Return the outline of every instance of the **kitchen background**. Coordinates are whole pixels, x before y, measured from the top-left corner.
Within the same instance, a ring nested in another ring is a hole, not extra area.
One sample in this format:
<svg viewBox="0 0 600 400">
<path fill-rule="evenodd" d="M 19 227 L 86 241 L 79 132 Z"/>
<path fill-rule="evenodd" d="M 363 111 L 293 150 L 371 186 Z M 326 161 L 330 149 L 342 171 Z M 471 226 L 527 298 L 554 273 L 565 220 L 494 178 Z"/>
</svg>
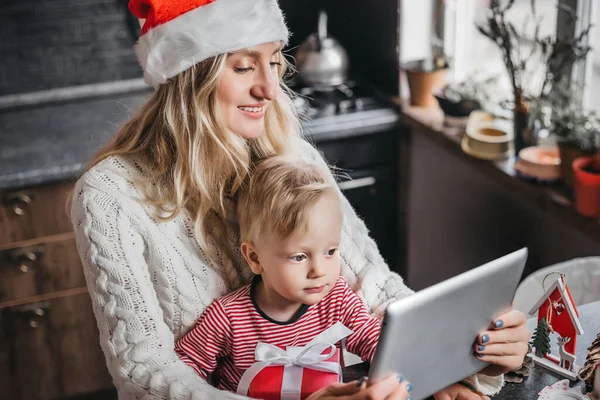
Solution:
<svg viewBox="0 0 600 400">
<path fill-rule="evenodd" d="M 131 48 L 139 33 L 139 23 L 128 14 L 126 0 L 3 0 L 0 10 L 0 322 L 0 399 L 112 398 L 111 382 L 105 368 L 69 222 L 63 208 L 66 195 L 94 152 L 113 134 L 117 125 L 151 93 L 141 79 L 141 72 Z M 476 0 L 432 1 L 280 0 L 291 31 L 290 54 L 316 29 L 320 8 L 327 10 L 329 32 L 348 52 L 351 71 L 349 81 L 332 92 L 320 92 L 299 83 L 294 88 L 311 99 L 297 103 L 313 117 L 304 130 L 330 163 L 343 169 L 351 179 L 340 181 L 340 187 L 365 221 L 391 268 L 404 276 L 408 284 L 418 290 L 524 246 L 531 248 L 527 273 L 563 260 L 600 254 L 600 228 L 592 222 L 553 215 L 537 201 L 538 192 L 523 193 L 488 174 L 484 168 L 422 133 L 430 129 L 409 123 L 397 96 L 409 93 L 399 66 L 412 60 L 431 56 L 431 31 L 444 38 L 444 48 L 455 57 L 455 68 L 450 72 L 456 80 L 467 75 L 476 63 L 482 68 L 502 69 L 502 61 L 483 41 L 465 45 L 466 37 L 475 37 L 474 32 L 457 29 L 457 20 L 472 28 L 472 22 L 459 19 L 480 14 L 484 3 Z M 549 31 L 564 29 L 555 13 L 548 24 Z M 442 3 L 456 4 L 436 18 L 431 17 Z M 549 14 L 555 11 L 556 2 L 543 0 Z M 587 80 L 596 72 L 592 65 Z"/>
</svg>

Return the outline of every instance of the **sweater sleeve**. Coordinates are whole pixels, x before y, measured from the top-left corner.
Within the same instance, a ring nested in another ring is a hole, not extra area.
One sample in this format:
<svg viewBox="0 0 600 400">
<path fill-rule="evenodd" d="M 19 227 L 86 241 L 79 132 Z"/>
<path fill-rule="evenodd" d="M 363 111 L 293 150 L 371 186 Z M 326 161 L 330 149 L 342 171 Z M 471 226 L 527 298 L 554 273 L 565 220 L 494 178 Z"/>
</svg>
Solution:
<svg viewBox="0 0 600 400">
<path fill-rule="evenodd" d="M 380 321 L 369 313 L 361 299 L 352 291 L 348 285 L 344 281 L 343 301 L 340 303 L 343 305 L 342 314 L 342 323 L 354 332 L 346 339 L 347 350 L 354 354 L 358 355 L 364 361 L 371 361 L 377 345 L 380 332 Z"/>
<path fill-rule="evenodd" d="M 342 268 L 341 273 L 351 287 L 364 301 L 368 311 L 382 319 L 386 306 L 398 299 L 408 296 L 414 293 L 404 282 L 400 275 L 391 271 L 383 259 L 373 239 L 369 236 L 368 231 L 363 221 L 357 215 L 341 191 L 343 218 L 342 239 L 340 247 L 340 253 L 342 261 Z M 476 374 L 471 378 L 473 383 L 479 391 L 491 395 L 500 391 L 504 384 L 503 375 L 496 377 L 490 377 L 480 374 Z M 303 140 L 300 144 L 302 154 L 315 162 L 329 174 L 330 178 L 335 180 L 326 162 L 316 149 L 309 143 Z"/>
<path fill-rule="evenodd" d="M 100 343 L 106 358 L 107 366 L 122 399 L 160 399 L 187 400 L 212 398 L 235 399 L 243 398 L 232 393 L 221 391 L 211 386 L 192 369 L 180 360 L 174 350 L 175 342 L 173 333 L 164 321 L 162 312 L 144 256 L 146 249 L 142 235 L 137 230 L 132 216 L 118 199 L 80 180 L 74 190 L 71 216 L 88 289 L 100 334 Z"/>
<path fill-rule="evenodd" d="M 231 353 L 231 340 L 232 334 L 229 318 L 219 301 L 215 301 L 203 312 L 194 328 L 178 341 L 176 343 L 175 349 L 180 359 L 193 368 L 201 376 L 205 379 L 216 369 L 219 358 Z"/>
</svg>

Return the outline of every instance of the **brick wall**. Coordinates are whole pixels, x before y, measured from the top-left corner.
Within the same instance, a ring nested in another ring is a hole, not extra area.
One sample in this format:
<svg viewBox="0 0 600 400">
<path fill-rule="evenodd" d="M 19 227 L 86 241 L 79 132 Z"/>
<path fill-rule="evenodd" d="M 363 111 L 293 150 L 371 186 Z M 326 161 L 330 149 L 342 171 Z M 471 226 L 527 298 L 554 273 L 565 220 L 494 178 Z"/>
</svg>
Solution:
<svg viewBox="0 0 600 400">
<path fill-rule="evenodd" d="M 141 77 L 141 72 L 132 48 L 138 27 L 132 24 L 133 20 L 128 17 L 127 0 L 1 0 L 0 13 L 0 95 L 16 94 L 61 87 Z"/>
</svg>

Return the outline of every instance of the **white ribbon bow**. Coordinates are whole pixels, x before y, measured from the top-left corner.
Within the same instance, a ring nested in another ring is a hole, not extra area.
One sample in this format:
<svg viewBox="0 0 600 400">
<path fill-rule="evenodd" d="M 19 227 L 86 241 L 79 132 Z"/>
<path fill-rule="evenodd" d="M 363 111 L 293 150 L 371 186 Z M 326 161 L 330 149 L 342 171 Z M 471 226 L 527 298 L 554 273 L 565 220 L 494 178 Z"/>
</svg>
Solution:
<svg viewBox="0 0 600 400">
<path fill-rule="evenodd" d="M 341 367 L 339 363 L 324 361 L 333 355 L 336 350 L 335 344 L 354 332 L 341 323 L 337 322 L 311 340 L 306 346 L 300 347 L 288 346 L 285 350 L 270 344 L 258 342 L 255 352 L 255 363 L 243 373 L 236 392 L 242 395 L 247 395 L 251 382 L 261 370 L 270 365 L 284 365 L 284 371 L 281 392 L 281 400 L 300 399 L 303 368 L 309 368 L 315 370 L 335 373 L 341 376 Z M 330 350 L 323 354 L 326 349 Z"/>
</svg>

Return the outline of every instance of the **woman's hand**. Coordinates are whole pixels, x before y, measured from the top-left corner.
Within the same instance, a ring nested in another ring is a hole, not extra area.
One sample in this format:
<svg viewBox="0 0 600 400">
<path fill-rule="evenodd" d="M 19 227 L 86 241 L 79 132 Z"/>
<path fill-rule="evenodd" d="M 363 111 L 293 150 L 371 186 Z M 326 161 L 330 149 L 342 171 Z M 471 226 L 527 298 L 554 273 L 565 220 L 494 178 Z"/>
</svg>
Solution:
<svg viewBox="0 0 600 400">
<path fill-rule="evenodd" d="M 454 384 L 450 386 L 435 394 L 434 395 L 434 400 L 491 400 L 486 395 L 480 395 L 464 386 L 459 384 Z"/>
<path fill-rule="evenodd" d="M 474 346 L 475 353 L 479 359 L 492 364 L 480 372 L 490 376 L 496 376 L 519 368 L 523 362 L 528 350 L 528 344 L 531 334 L 530 330 L 526 327 L 526 316 L 521 312 L 516 310 L 512 310 L 496 318 L 491 325 L 489 330 L 481 333 L 478 338 Z"/>
<path fill-rule="evenodd" d="M 397 376 L 394 375 L 371 385 L 367 385 L 364 379 L 347 383 L 335 383 L 312 394 L 306 400 L 326 400 L 330 399 L 359 400 L 363 399 L 367 400 L 410 400 L 409 392 L 411 388 L 410 384 Z"/>
</svg>

